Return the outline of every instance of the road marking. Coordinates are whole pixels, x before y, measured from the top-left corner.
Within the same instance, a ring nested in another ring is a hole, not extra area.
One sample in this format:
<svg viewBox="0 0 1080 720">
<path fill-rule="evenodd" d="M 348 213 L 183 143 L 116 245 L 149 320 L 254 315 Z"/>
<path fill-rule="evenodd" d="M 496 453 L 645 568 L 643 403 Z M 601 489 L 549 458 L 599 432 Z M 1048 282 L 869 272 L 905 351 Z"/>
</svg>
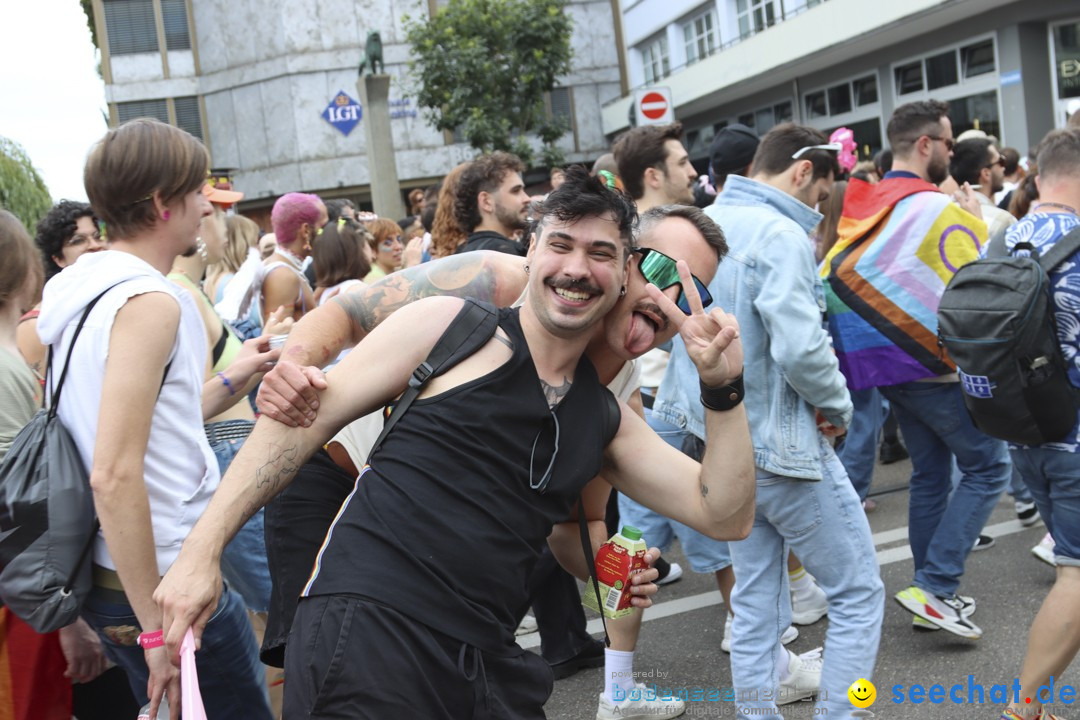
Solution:
<svg viewBox="0 0 1080 720">
<path fill-rule="evenodd" d="M 716 590 L 658 603 L 650 608 L 642 621 L 646 622 L 721 604 L 722 600 L 720 592 Z M 981 533 L 995 538 L 1002 537 L 1028 530 L 1032 526 L 1024 527 L 1016 518 L 984 527 Z M 912 555 L 910 544 L 877 551 L 878 564 L 882 566 L 910 559 Z M 906 539 L 908 534 L 907 526 L 873 534 L 875 547 Z M 539 632 L 517 637 L 518 644 L 524 648 L 538 647 L 540 643 Z M 593 635 L 602 634 L 603 628 L 600 618 L 588 621 L 587 632 Z"/>
</svg>

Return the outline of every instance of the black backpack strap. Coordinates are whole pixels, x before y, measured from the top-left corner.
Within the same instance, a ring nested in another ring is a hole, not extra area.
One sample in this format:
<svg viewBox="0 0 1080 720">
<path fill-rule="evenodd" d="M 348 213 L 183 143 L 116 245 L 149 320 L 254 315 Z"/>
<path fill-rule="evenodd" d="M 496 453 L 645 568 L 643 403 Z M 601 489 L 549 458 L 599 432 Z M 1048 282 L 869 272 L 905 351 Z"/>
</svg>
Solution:
<svg viewBox="0 0 1080 720">
<path fill-rule="evenodd" d="M 103 296 L 120 283 L 116 283 L 107 288 L 95 297 L 86 307 L 77 325 L 68 347 L 64 366 L 56 385 L 50 394 L 49 417 L 54 418 L 57 412 L 59 398 L 69 367 L 75 343 L 90 313 Z M 47 384 L 52 377 L 52 346 L 49 345 L 46 373 Z"/>
<path fill-rule="evenodd" d="M 498 325 L 498 312 L 492 304 L 466 298 L 464 306 L 433 347 L 426 360 L 414 370 L 407 388 L 394 406 L 369 454 L 369 461 L 393 427 L 419 395 L 424 387 L 431 378 L 443 373 L 474 353 L 487 343 L 494 334 Z"/>
<path fill-rule="evenodd" d="M 604 632 L 605 647 L 610 647 L 610 640 L 606 626 L 606 621 L 603 611 L 604 603 L 600 591 L 595 565 L 595 555 L 592 548 L 592 543 L 584 508 L 583 496 L 579 496 L 578 507 L 578 513 L 580 536 L 583 551 L 597 602 L 597 606 L 600 610 L 600 616 Z"/>
<path fill-rule="evenodd" d="M 1038 262 L 1044 271 L 1048 274 L 1058 265 L 1080 250 L 1080 226 L 1078 226 L 1054 244 L 1052 248 L 1038 258 Z"/>
</svg>

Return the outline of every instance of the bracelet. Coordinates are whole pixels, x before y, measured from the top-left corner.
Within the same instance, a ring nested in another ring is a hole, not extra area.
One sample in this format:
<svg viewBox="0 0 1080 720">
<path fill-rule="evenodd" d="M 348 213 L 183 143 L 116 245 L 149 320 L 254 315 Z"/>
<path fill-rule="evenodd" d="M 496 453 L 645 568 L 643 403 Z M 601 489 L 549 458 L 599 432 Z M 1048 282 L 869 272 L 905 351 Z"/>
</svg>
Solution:
<svg viewBox="0 0 1080 720">
<path fill-rule="evenodd" d="M 137 640 L 138 645 L 144 649 L 150 649 L 164 646 L 163 629 L 151 632 L 139 634 Z"/>
<path fill-rule="evenodd" d="M 740 374 L 737 378 L 724 387 L 710 387 L 699 381 L 701 395 L 700 400 L 703 406 L 714 411 L 727 411 L 733 409 L 743 401 L 744 393 L 743 374 Z"/>
<path fill-rule="evenodd" d="M 224 385 L 227 389 L 230 396 L 234 396 L 236 392 L 233 386 L 229 380 L 223 372 L 217 372 L 216 374 L 222 381 Z"/>
</svg>

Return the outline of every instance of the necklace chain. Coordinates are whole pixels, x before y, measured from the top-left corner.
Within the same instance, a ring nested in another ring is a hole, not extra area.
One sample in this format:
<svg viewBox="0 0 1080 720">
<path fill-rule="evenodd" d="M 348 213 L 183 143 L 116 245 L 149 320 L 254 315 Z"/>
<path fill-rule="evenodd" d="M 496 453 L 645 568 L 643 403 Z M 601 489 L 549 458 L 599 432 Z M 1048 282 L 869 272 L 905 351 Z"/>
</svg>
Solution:
<svg viewBox="0 0 1080 720">
<path fill-rule="evenodd" d="M 1045 206 L 1057 208 L 1076 215 L 1080 215 L 1075 208 L 1065 204 L 1049 201 L 1044 201 L 1042 202 L 1038 202 L 1032 209 L 1033 212 Z"/>
</svg>

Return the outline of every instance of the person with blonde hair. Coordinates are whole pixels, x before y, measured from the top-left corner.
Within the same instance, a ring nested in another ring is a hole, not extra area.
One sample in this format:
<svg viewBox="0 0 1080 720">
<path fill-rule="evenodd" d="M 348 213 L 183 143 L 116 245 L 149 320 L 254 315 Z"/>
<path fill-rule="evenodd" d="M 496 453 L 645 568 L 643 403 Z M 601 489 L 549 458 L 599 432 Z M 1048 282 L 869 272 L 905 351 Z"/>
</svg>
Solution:
<svg viewBox="0 0 1080 720">
<path fill-rule="evenodd" d="M 209 352 L 206 332 L 196 300 L 165 278 L 177 257 L 194 250 L 202 219 L 211 214 L 211 204 L 204 192 L 210 157 L 201 142 L 182 130 L 144 117 L 112 129 L 91 149 L 83 178 L 92 207 L 108 229 L 110 252 L 88 254 L 53 278 L 45 290 L 38 326 L 39 336 L 55 350 L 53 372 L 69 372 L 58 414 L 87 468 L 100 530 L 92 551 L 94 585 L 82 606 L 82 616 L 96 630 L 110 659 L 125 670 L 137 703 L 149 703 L 154 718 L 165 693 L 176 718 L 180 696 L 179 670 L 171 664 L 162 641 L 162 614 L 151 596 L 220 482 L 219 468 L 203 428 L 203 416 L 218 414 L 241 379 L 218 376 L 204 388 L 204 372 Z M 229 590 L 213 605 L 197 657 L 202 698 L 210 717 L 271 718 L 263 670 L 241 598 Z M 87 321 L 73 344 L 74 329 L 85 315 Z"/>
<path fill-rule="evenodd" d="M 208 264 L 204 286 L 207 295 L 216 302 L 221 300 L 226 287 L 248 257 L 250 249 L 257 245 L 259 228 L 255 222 L 241 215 L 229 215 L 224 217 L 225 225 L 225 240 L 219 261 Z"/>
</svg>

